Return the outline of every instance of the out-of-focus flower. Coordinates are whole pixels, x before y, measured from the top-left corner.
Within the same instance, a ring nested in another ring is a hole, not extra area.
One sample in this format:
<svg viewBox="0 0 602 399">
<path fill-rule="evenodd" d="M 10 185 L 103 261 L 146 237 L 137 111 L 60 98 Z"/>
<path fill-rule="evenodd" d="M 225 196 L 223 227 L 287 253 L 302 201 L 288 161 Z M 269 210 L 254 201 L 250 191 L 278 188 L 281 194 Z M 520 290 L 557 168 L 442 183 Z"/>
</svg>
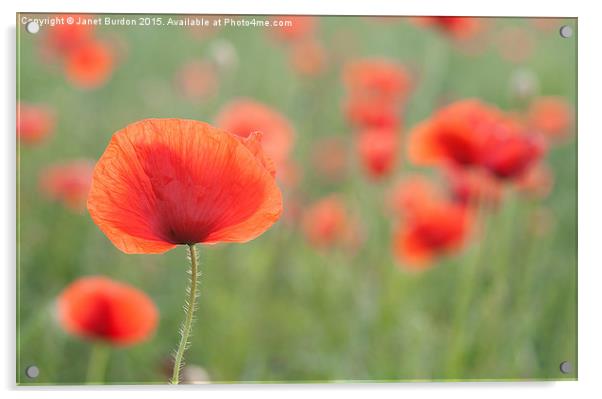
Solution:
<svg viewBox="0 0 602 399">
<path fill-rule="evenodd" d="M 449 254 L 461 250 L 467 241 L 472 221 L 471 213 L 465 206 L 446 201 L 431 201 L 416 209 L 403 220 L 394 233 L 393 245 L 395 254 L 402 266 L 415 270 L 424 269 L 431 265 L 433 260 L 437 257 Z"/>
<path fill-rule="evenodd" d="M 502 116 L 500 111 L 477 100 L 472 100 L 459 101 L 445 107 L 436 112 L 431 118 L 421 123 L 410 132 L 408 144 L 408 156 L 410 161 L 418 165 L 451 164 L 457 166 L 468 166 L 477 165 L 481 160 L 483 150 L 491 127 L 496 125 Z"/>
<path fill-rule="evenodd" d="M 181 119 L 146 119 L 129 125 L 115 134 L 95 168 L 87 205 L 92 219 L 117 248 L 126 253 L 163 253 L 178 245 L 199 243 L 210 244 L 221 242 L 247 242 L 262 234 L 278 220 L 282 211 L 282 196 L 274 178 L 275 171 L 272 163 L 265 155 L 260 145 L 261 133 L 255 133 L 244 139 L 201 122 Z"/>
<path fill-rule="evenodd" d="M 540 161 L 539 163 L 530 167 L 518 178 L 516 182 L 518 189 L 527 194 L 537 198 L 546 198 L 551 192 L 554 185 L 554 174 L 548 165 Z"/>
<path fill-rule="evenodd" d="M 271 21 L 271 25 L 270 32 L 277 38 L 284 41 L 294 41 L 306 38 L 314 33 L 318 24 L 317 18 L 312 16 L 278 16 L 270 19 Z"/>
<path fill-rule="evenodd" d="M 115 59 L 113 51 L 109 45 L 102 41 L 94 40 L 81 45 L 74 49 L 66 56 L 65 63 L 65 72 L 69 81 L 78 88 L 85 89 L 94 89 L 99 87 L 106 83 L 112 74 L 115 66 Z"/>
<path fill-rule="evenodd" d="M 42 41 L 42 50 L 51 52 L 50 56 L 58 57 L 62 57 L 67 55 L 84 44 L 93 39 L 95 31 L 95 25 L 61 23 L 45 29 Z M 66 14 L 64 15 L 57 15 L 54 17 L 66 20 L 69 18 L 79 19 L 80 18 L 88 18 L 93 17 L 88 15 L 72 15 Z"/>
<path fill-rule="evenodd" d="M 95 276 L 82 278 L 69 285 L 59 296 L 57 305 L 59 323 L 69 333 L 87 339 L 103 341 L 118 346 L 132 345 L 148 339 L 155 331 L 158 319 L 158 311 L 151 299 L 143 292 L 131 286 L 102 277 Z"/>
<path fill-rule="evenodd" d="M 93 162 L 89 160 L 78 160 L 57 164 L 50 166 L 41 172 L 39 183 L 40 189 L 49 199 L 62 202 L 68 208 L 76 212 L 83 212 L 85 209 L 86 200 L 90 188 L 93 170 Z"/>
<path fill-rule="evenodd" d="M 237 67 L 239 60 L 237 52 L 232 42 L 222 38 L 220 38 L 211 42 L 209 49 L 210 55 L 213 60 L 220 70 L 231 70 Z"/>
<path fill-rule="evenodd" d="M 387 128 L 394 129 L 399 127 L 401 123 L 400 113 L 402 108 L 394 102 L 372 98 L 365 96 L 357 96 L 349 98 L 343 106 L 348 120 L 354 125 L 361 128 L 366 128 L 370 127 L 379 128 Z"/>
<path fill-rule="evenodd" d="M 521 175 L 539 160 L 545 151 L 545 143 L 541 136 L 525 130 L 521 125 L 510 120 L 505 123 L 500 123 L 491 127 L 484 146 L 481 163 L 486 169 L 499 178 L 515 178 Z"/>
<path fill-rule="evenodd" d="M 413 17 L 409 20 L 419 26 L 427 26 L 436 28 L 450 37 L 454 39 L 462 40 L 472 38 L 483 30 L 483 22 L 480 18 L 470 17 L 444 16 L 422 16 L 420 17 Z"/>
<path fill-rule="evenodd" d="M 306 237 L 311 244 L 318 248 L 324 248 L 334 246 L 343 243 L 348 236 L 349 220 L 348 212 L 345 205 L 341 199 L 333 195 L 324 198 L 311 205 L 306 211 L 303 216 L 303 229 Z"/>
<path fill-rule="evenodd" d="M 572 108 L 564 98 L 557 96 L 550 96 L 548 97 L 539 97 L 532 102 L 527 113 L 527 121 L 531 127 L 543 133 L 548 137 L 554 139 L 566 137 L 570 134 L 574 117 Z"/>
<path fill-rule="evenodd" d="M 337 137 L 329 137 L 317 140 L 312 147 L 312 164 L 318 173 L 318 177 L 322 177 L 332 181 L 341 180 L 347 173 L 349 165 L 349 155 L 346 141 Z"/>
<path fill-rule="evenodd" d="M 407 174 L 405 177 L 396 182 L 388 194 L 387 205 L 394 215 L 401 216 L 408 214 L 410 215 L 420 211 L 425 204 L 434 201 L 438 202 L 442 201 L 444 197 L 440 187 L 431 180 L 422 175 L 416 174 Z"/>
<path fill-rule="evenodd" d="M 456 167 L 482 167 L 499 178 L 515 178 L 522 174 L 527 168 L 538 160 L 545 151 L 545 144 L 539 135 L 532 132 L 515 118 L 477 100 L 462 100 L 442 108 L 429 119 L 421 123 L 411 131 L 408 146 L 408 155 L 411 162 L 420 165 L 438 165 Z"/>
<path fill-rule="evenodd" d="M 510 90 L 513 97 L 522 100 L 530 99 L 539 91 L 539 81 L 537 75 L 532 70 L 524 68 L 519 68 L 512 73 L 510 80 Z"/>
<path fill-rule="evenodd" d="M 55 124 L 55 113 L 48 105 L 39 105 L 23 102 L 19 102 L 17 106 L 17 135 L 21 143 L 29 145 L 36 144 L 42 141 L 53 132 Z"/>
<path fill-rule="evenodd" d="M 221 110 L 216 118 L 216 125 L 225 130 L 241 137 L 247 137 L 254 132 L 260 132 L 263 134 L 262 145 L 266 154 L 274 161 L 277 169 L 281 167 L 286 161 L 292 148 L 294 137 L 294 129 L 286 117 L 270 107 L 254 100 L 241 98 L 233 101 L 225 105 Z"/>
<path fill-rule="evenodd" d="M 326 70 L 327 62 L 327 56 L 326 51 L 321 43 L 317 39 L 309 38 L 294 43 L 291 49 L 290 57 L 290 61 L 295 71 L 301 75 L 306 76 L 314 76 L 322 74 Z"/>
<path fill-rule="evenodd" d="M 370 58 L 353 61 L 345 65 L 343 73 L 343 82 L 350 96 L 353 98 L 359 97 L 385 101 L 400 101 L 404 100 L 410 90 L 411 84 L 409 74 L 403 66 L 395 61 L 383 58 Z"/>
<path fill-rule="evenodd" d="M 523 27 L 517 26 L 511 26 L 501 29 L 497 34 L 496 43 L 500 54 L 504 59 L 510 62 L 517 63 L 523 62 L 532 55 L 535 47 L 535 39 L 531 31 Z"/>
<path fill-rule="evenodd" d="M 477 205 L 481 203 L 495 205 L 499 204 L 503 196 L 503 189 L 501 183 L 492 175 L 488 172 L 482 169 L 470 169 L 450 167 L 445 170 L 453 198 L 461 204 L 468 205 Z"/>
<path fill-rule="evenodd" d="M 216 94 L 219 86 L 219 81 L 216 69 L 212 63 L 199 59 L 195 59 L 185 63 L 176 73 L 175 80 L 175 84 L 179 92 L 189 100 L 199 100 L 208 98 Z"/>
<path fill-rule="evenodd" d="M 357 150 L 364 169 L 370 177 L 376 179 L 381 178 L 390 174 L 395 166 L 398 158 L 400 143 L 400 138 L 398 132 L 392 129 L 372 128 L 366 130 L 360 131 L 357 137 Z"/>
</svg>

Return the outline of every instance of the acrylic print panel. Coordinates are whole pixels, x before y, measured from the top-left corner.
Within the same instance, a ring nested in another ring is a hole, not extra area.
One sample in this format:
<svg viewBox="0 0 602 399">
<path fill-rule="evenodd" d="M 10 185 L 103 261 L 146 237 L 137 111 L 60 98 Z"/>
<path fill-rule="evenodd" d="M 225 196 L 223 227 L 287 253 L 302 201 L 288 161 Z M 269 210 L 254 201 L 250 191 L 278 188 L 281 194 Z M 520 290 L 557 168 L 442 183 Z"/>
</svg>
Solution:
<svg viewBox="0 0 602 399">
<path fill-rule="evenodd" d="M 576 293 L 577 258 L 576 19 L 416 17 L 17 14 L 18 256 L 17 382 L 24 385 L 475 380 L 556 380 L 577 378 Z"/>
</svg>

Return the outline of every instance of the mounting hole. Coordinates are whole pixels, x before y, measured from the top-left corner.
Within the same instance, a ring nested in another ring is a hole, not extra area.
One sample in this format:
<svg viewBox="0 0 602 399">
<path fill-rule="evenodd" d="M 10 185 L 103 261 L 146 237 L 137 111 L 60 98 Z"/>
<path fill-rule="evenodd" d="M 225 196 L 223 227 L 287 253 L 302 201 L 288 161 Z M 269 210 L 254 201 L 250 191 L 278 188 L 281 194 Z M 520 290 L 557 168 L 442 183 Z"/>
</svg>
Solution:
<svg viewBox="0 0 602 399">
<path fill-rule="evenodd" d="M 572 372 L 572 365 L 571 363 L 567 361 L 563 361 L 560 365 L 559 367 L 560 371 L 564 374 L 568 374 Z"/>
<path fill-rule="evenodd" d="M 33 365 L 30 365 L 32 366 L 28 366 L 25 370 L 25 373 L 28 378 L 33 379 L 37 378 L 39 375 L 39 369 L 37 366 Z"/>
<path fill-rule="evenodd" d="M 39 32 L 40 28 L 40 26 L 37 22 L 33 21 L 29 21 L 25 26 L 26 31 L 31 34 L 35 34 Z"/>
<path fill-rule="evenodd" d="M 567 25 L 562 25 L 559 31 L 561 37 L 566 38 L 570 38 L 573 34 L 573 29 L 571 26 Z"/>
</svg>

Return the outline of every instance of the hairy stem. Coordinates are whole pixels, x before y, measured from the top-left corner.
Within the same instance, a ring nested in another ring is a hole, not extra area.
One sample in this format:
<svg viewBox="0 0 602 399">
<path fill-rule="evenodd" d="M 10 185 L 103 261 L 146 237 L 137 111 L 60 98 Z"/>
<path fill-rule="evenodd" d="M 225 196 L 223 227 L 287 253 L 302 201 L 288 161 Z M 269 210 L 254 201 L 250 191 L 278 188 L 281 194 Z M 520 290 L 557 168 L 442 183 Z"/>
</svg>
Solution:
<svg viewBox="0 0 602 399">
<path fill-rule="evenodd" d="M 173 374 L 170 383 L 173 384 L 179 384 L 180 378 L 180 372 L 183 366 L 184 354 L 189 345 L 189 339 L 191 334 L 198 293 L 199 276 L 197 252 L 194 244 L 189 244 L 188 247 L 189 252 L 190 268 L 189 272 L 190 278 L 189 285 L 187 289 L 188 298 L 184 308 L 186 315 L 180 330 L 181 337 L 174 359 Z"/>
</svg>

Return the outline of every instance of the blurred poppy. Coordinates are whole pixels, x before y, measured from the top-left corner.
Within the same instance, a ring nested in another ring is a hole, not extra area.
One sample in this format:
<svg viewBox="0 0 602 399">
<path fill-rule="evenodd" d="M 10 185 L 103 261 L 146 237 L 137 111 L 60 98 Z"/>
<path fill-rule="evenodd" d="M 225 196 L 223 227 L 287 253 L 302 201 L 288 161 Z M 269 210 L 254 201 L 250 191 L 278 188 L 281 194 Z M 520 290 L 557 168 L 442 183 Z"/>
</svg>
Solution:
<svg viewBox="0 0 602 399">
<path fill-rule="evenodd" d="M 61 202 L 70 209 L 77 212 L 82 212 L 85 208 L 86 200 L 91 184 L 93 169 L 93 162 L 86 160 L 78 160 L 57 164 L 50 166 L 41 172 L 39 184 L 41 190 L 49 199 Z"/>
<path fill-rule="evenodd" d="M 428 267 L 436 257 L 445 255 L 461 249 L 464 245 L 468 236 L 472 218 L 466 207 L 446 201 L 432 201 L 427 203 L 422 207 L 418 208 L 404 219 L 402 224 L 398 227 L 394 234 L 394 252 L 401 264 L 411 269 L 420 270 Z"/>
<path fill-rule="evenodd" d="M 325 71 L 327 63 L 326 51 L 320 42 L 315 39 L 307 39 L 296 42 L 293 46 L 292 45 L 290 59 L 291 63 L 295 71 L 301 75 L 306 76 L 314 76 L 319 75 Z"/>
<path fill-rule="evenodd" d="M 131 286 L 103 277 L 93 276 L 78 279 L 66 288 L 60 295 L 57 302 L 58 318 L 61 325 L 68 333 L 87 339 L 103 341 L 114 345 L 123 346 L 139 343 L 149 338 L 156 329 L 158 318 L 158 311 L 151 299 L 143 292 Z"/>
<path fill-rule="evenodd" d="M 44 30 L 43 42 L 41 48 L 45 51 L 50 51 L 52 56 L 57 56 L 62 57 L 67 55 L 94 38 L 95 25 L 61 23 Z M 65 21 L 69 18 L 79 19 L 80 18 L 92 18 L 92 16 L 83 14 L 73 15 L 66 14 L 64 15 L 56 15 L 55 18 L 60 18 Z"/>
<path fill-rule="evenodd" d="M 175 80 L 176 87 L 183 96 L 190 100 L 201 100 L 216 94 L 219 86 L 219 81 L 216 69 L 212 63 L 199 59 L 194 59 L 183 64 L 176 73 Z"/>
<path fill-rule="evenodd" d="M 400 143 L 399 135 L 396 130 L 386 129 L 379 129 L 374 128 L 361 131 L 357 137 L 357 150 L 364 169 L 370 177 L 377 179 L 386 176 L 392 172 L 398 158 Z"/>
<path fill-rule="evenodd" d="M 554 174 L 548 165 L 542 162 L 540 162 L 528 168 L 523 174 L 519 176 L 516 182 L 518 189 L 531 196 L 538 198 L 546 198 L 551 192 L 554 185 Z"/>
<path fill-rule="evenodd" d="M 545 144 L 540 136 L 527 131 L 519 124 L 512 121 L 507 121 L 491 127 L 487 136 L 482 155 L 482 165 L 493 174 L 499 178 L 514 178 L 518 177 L 539 160 L 545 151 Z"/>
<path fill-rule="evenodd" d="M 410 215 L 421 210 L 425 204 L 434 201 L 438 202 L 444 199 L 443 194 L 439 186 L 429 179 L 424 176 L 417 174 L 406 174 L 403 179 L 398 180 L 389 193 L 387 201 L 388 208 L 397 216 Z"/>
<path fill-rule="evenodd" d="M 399 101 L 404 100 L 408 93 L 411 85 L 409 75 L 405 68 L 400 64 L 394 61 L 383 58 L 370 58 L 352 61 L 345 66 L 343 72 L 343 82 L 347 90 L 352 98 L 359 96 L 376 100 L 393 101 Z"/>
<path fill-rule="evenodd" d="M 496 205 L 500 202 L 503 196 L 503 188 L 500 182 L 488 172 L 482 169 L 471 169 L 450 167 L 445 170 L 453 198 L 461 204 L 468 205 L 477 205 L 481 203 Z"/>
<path fill-rule="evenodd" d="M 409 20 L 420 26 L 431 26 L 437 28 L 437 29 L 455 39 L 467 39 L 473 37 L 477 34 L 482 31 L 483 26 L 483 22 L 480 18 L 470 17 L 446 16 L 422 16 L 418 17 L 413 17 Z"/>
<path fill-rule="evenodd" d="M 317 27 L 317 18 L 312 16 L 279 16 L 271 18 L 271 27 L 270 32 L 279 39 L 285 41 L 296 41 L 307 37 L 314 33 Z"/>
<path fill-rule="evenodd" d="M 78 88 L 85 89 L 94 89 L 99 87 L 106 83 L 112 74 L 115 64 L 115 59 L 112 48 L 104 42 L 95 40 L 86 42 L 69 53 L 65 60 L 65 72 L 69 81 Z"/>
<path fill-rule="evenodd" d="M 394 102 L 357 95 L 348 99 L 344 106 L 345 113 L 349 121 L 355 126 L 365 128 L 371 127 L 376 128 L 389 128 L 393 129 L 398 127 L 401 123 L 399 114 L 401 108 Z"/>
<path fill-rule="evenodd" d="M 282 197 L 275 181 L 273 164 L 265 155 L 260 145 L 261 134 L 257 133 L 243 139 L 199 121 L 179 119 L 147 119 L 133 123 L 115 133 L 107 148 L 96 165 L 88 201 L 88 210 L 95 223 L 120 250 L 127 253 L 162 253 L 180 244 L 231 242 L 246 242 L 259 236 L 279 218 L 282 210 Z"/>
<path fill-rule="evenodd" d="M 470 99 L 453 103 L 437 111 L 431 118 L 415 127 L 409 134 L 408 147 L 408 156 L 410 161 L 418 165 L 449 164 L 460 166 L 466 166 L 477 165 L 480 161 L 489 131 L 503 117 L 500 111 L 477 100 Z"/>
<path fill-rule="evenodd" d="M 221 110 L 216 118 L 216 125 L 222 129 L 239 136 L 245 138 L 254 132 L 261 132 L 263 135 L 262 145 L 266 154 L 273 160 L 277 168 L 282 166 L 288 158 L 294 139 L 294 129 L 287 119 L 280 113 L 268 106 L 254 100 L 241 98 L 233 101 L 225 105 Z"/>
<path fill-rule="evenodd" d="M 21 143 L 30 145 L 39 143 L 52 133 L 55 125 L 55 114 L 49 106 L 45 105 L 38 105 L 22 102 L 17 103 L 17 135 Z"/>
<path fill-rule="evenodd" d="M 312 147 L 312 164 L 318 173 L 318 177 L 327 179 L 333 181 L 341 180 L 347 172 L 349 164 L 349 156 L 346 141 L 338 137 L 327 137 L 315 141 Z"/>
<path fill-rule="evenodd" d="M 311 205 L 306 211 L 303 216 L 303 229 L 306 237 L 313 246 L 320 248 L 328 247 L 342 243 L 348 235 L 348 229 L 349 223 L 347 211 L 344 203 L 337 197 L 333 195 L 322 199 Z"/>
<path fill-rule="evenodd" d="M 539 97 L 532 102 L 527 113 L 527 120 L 530 126 L 553 139 L 565 137 L 570 133 L 573 121 L 573 112 L 571 107 L 568 102 L 564 98 L 557 96 L 550 96 L 548 97 Z"/>
</svg>

